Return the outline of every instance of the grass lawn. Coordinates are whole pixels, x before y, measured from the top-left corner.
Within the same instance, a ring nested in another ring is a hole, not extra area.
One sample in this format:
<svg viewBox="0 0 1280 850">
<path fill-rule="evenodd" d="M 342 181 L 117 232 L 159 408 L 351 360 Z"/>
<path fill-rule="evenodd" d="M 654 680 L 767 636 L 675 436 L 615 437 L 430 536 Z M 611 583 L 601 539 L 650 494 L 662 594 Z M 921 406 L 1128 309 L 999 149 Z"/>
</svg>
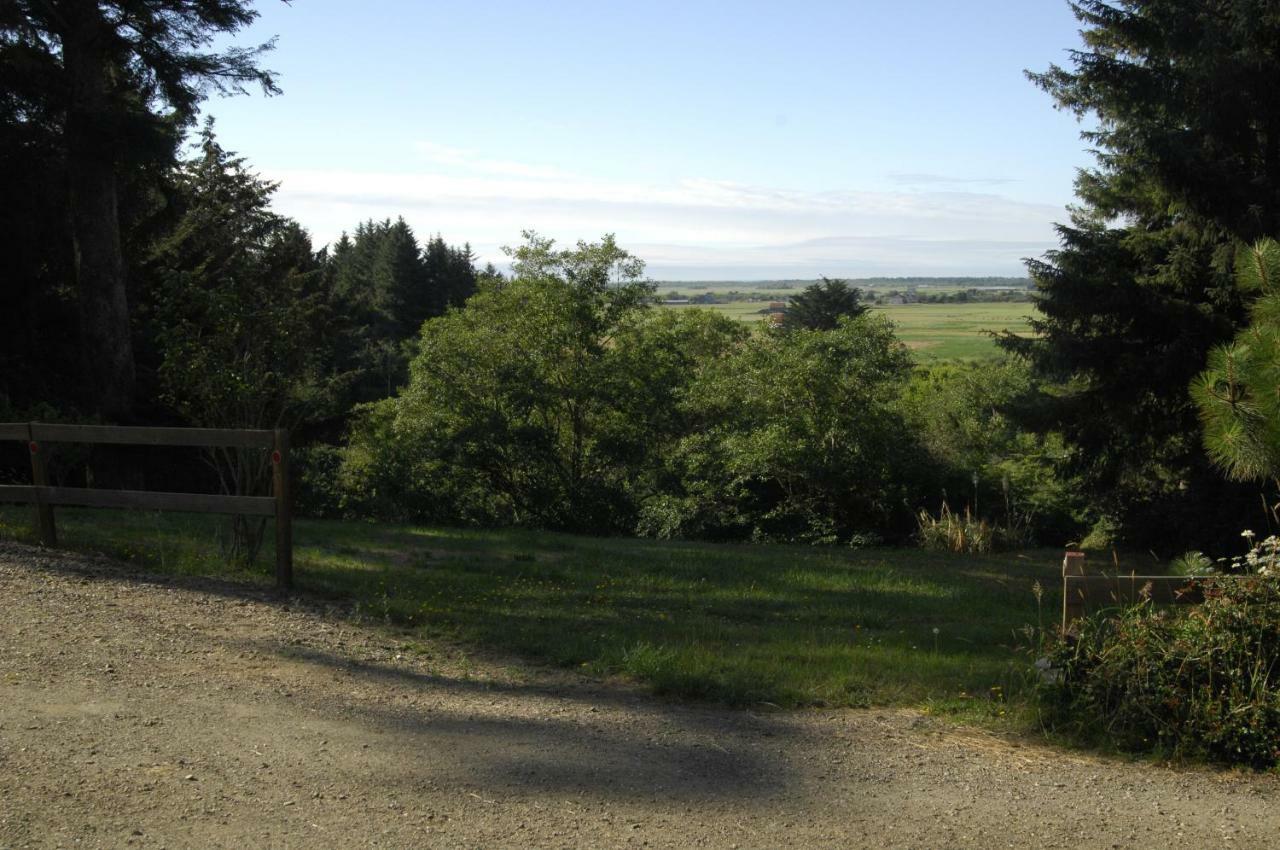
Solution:
<svg viewBox="0 0 1280 850">
<path fill-rule="evenodd" d="M 1024 626 L 1041 622 L 1032 585 L 1044 585 L 1043 622 L 1051 626 L 1058 608 L 1059 551 L 1043 551 L 986 557 L 963 557 L 908 549 L 852 550 L 832 548 L 730 545 L 595 538 L 521 531 L 471 531 L 304 519 L 295 526 L 297 586 L 309 594 L 355 600 L 361 613 L 406 630 L 406 639 L 443 637 L 469 648 L 635 679 L 663 694 L 739 705 L 924 706 L 943 712 L 998 717 L 1027 680 Z M 62 546 L 102 552 L 161 571 L 226 576 L 216 552 L 217 517 L 59 508 L 58 523 Z M 0 537 L 31 541 L 30 509 L 6 506 L 0 509 Z M 269 550 L 240 580 L 269 583 L 272 555 Z"/>
<path fill-rule="evenodd" d="M 896 324 L 898 337 L 912 349 L 918 361 L 924 363 L 951 360 L 974 360 L 997 356 L 998 350 L 993 340 L 984 332 L 1009 330 L 1020 335 L 1030 334 L 1028 318 L 1033 311 L 1031 303 L 969 303 L 965 304 L 909 304 L 873 308 L 889 317 Z M 694 305 L 669 307 L 665 309 L 712 309 L 742 321 L 760 321 L 764 316 L 759 312 L 768 305 L 761 302 L 740 301 L 714 305 Z"/>
</svg>

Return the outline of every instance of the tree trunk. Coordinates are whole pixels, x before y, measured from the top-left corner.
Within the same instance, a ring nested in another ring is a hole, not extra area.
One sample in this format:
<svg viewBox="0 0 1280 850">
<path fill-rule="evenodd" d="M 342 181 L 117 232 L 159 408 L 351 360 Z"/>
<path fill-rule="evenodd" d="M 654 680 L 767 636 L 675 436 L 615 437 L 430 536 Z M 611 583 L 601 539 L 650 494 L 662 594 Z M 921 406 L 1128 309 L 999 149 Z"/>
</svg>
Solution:
<svg viewBox="0 0 1280 850">
<path fill-rule="evenodd" d="M 93 408 L 108 419 L 127 419 L 132 409 L 135 377 L 125 271 L 121 245 L 117 193 L 117 122 L 112 119 L 112 79 L 116 72 L 109 53 L 109 30 L 96 3 L 63 4 L 66 26 L 63 35 L 63 57 L 70 95 L 66 123 L 70 214 L 86 385 Z"/>
</svg>

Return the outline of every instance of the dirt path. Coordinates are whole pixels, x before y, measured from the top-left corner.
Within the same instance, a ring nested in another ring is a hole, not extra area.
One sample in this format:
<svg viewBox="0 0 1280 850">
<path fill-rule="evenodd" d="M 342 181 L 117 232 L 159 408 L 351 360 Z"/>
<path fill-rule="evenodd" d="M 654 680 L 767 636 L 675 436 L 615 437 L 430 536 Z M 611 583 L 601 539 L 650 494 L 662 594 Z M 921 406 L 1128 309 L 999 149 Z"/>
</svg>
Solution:
<svg viewBox="0 0 1280 850">
<path fill-rule="evenodd" d="M 296 603 L 286 606 L 228 584 L 142 577 L 114 564 L 0 543 L 0 847 L 662 847 L 1274 847 L 1280 834 L 1280 779 L 1199 770 L 1183 772 L 1094 760 L 960 730 L 908 712 L 819 712 L 756 714 L 670 705 L 622 687 L 594 684 L 561 673 L 471 660 L 446 649 L 404 647 L 391 632 Z"/>
</svg>

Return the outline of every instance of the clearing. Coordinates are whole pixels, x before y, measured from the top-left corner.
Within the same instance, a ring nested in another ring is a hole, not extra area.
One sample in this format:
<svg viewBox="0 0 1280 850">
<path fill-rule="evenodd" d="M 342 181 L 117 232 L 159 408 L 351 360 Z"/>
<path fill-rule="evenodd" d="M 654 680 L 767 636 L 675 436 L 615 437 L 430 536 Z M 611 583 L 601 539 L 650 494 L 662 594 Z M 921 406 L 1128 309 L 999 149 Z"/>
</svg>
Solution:
<svg viewBox="0 0 1280 850">
<path fill-rule="evenodd" d="M 347 609 L 294 599 L 284 603 L 244 584 L 197 577 L 138 573 L 115 561 L 0 543 L 0 830 L 0 846 L 543 847 L 615 846 L 690 847 L 1272 846 L 1280 827 L 1280 779 L 1199 769 L 1183 771 L 1071 755 L 1035 744 L 960 728 L 909 710 L 737 710 L 669 704 L 623 684 L 466 652 L 437 640 L 410 642 L 387 626 L 361 622 Z"/>
</svg>

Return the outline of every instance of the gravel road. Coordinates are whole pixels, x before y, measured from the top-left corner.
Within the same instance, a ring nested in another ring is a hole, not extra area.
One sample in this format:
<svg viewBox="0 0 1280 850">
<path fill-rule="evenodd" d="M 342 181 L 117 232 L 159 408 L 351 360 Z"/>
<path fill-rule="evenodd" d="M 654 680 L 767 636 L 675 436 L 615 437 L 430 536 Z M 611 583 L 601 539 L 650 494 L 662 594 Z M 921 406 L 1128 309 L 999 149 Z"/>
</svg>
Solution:
<svg viewBox="0 0 1280 850">
<path fill-rule="evenodd" d="M 668 704 L 623 685 L 590 682 L 570 674 L 471 656 L 446 646 L 409 645 L 393 631 L 299 599 L 285 603 L 233 584 L 142 575 L 107 560 L 0 544 L 0 847 L 807 847 L 1008 847 L 1271 848 L 1280 844 L 1280 778 L 1200 769 L 1178 770 L 1086 757 L 953 726 L 907 711 L 746 712 Z"/>
</svg>

